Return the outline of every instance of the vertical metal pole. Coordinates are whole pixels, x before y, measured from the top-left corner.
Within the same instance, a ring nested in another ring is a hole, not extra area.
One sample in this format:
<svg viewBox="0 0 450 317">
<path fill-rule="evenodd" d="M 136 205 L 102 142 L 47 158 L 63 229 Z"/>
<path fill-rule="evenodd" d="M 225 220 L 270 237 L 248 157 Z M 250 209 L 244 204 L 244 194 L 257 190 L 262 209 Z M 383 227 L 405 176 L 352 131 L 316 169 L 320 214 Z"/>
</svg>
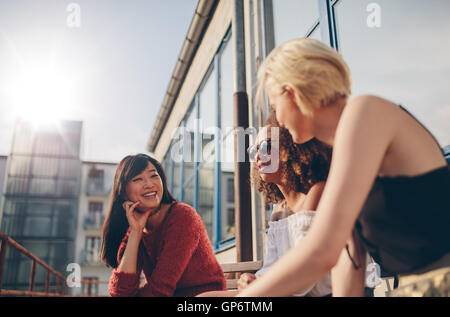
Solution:
<svg viewBox="0 0 450 317">
<path fill-rule="evenodd" d="M 90 278 L 88 281 L 87 292 L 87 296 L 91 297 L 92 295 L 92 281 Z"/>
<path fill-rule="evenodd" d="M 36 261 L 34 260 L 33 259 L 30 274 L 29 287 L 29 291 L 32 292 L 34 291 L 35 282 L 36 266 Z"/>
<path fill-rule="evenodd" d="M 62 295 L 65 295 L 66 291 L 66 280 L 64 279 L 62 279 Z"/>
<path fill-rule="evenodd" d="M 249 135 L 245 135 L 243 144 L 242 145 L 239 138 L 235 133 L 235 215 L 236 237 L 236 251 L 237 261 L 253 261 L 252 240 L 251 198 L 250 183 L 250 164 L 246 150 L 249 144 Z M 248 98 L 246 90 L 246 83 L 245 44 L 244 21 L 244 6 L 242 0 L 234 0 L 232 24 L 232 31 L 234 47 L 234 64 L 235 68 L 234 75 L 234 116 L 235 126 L 243 129 L 247 129 L 249 124 L 249 117 Z M 245 157 L 245 162 L 239 162 L 239 157 Z"/>
<path fill-rule="evenodd" d="M 264 55 L 265 58 L 275 46 L 275 34 L 274 30 L 273 11 L 273 5 L 272 0 L 262 0 L 261 17 L 263 21 L 262 25 L 263 29 L 262 32 L 263 38 L 262 42 Z"/>
<path fill-rule="evenodd" d="M 179 198 L 180 196 L 180 201 L 183 201 L 184 199 L 184 171 L 185 151 L 185 144 L 186 144 L 185 140 L 186 134 L 184 129 L 185 127 L 185 123 L 184 120 L 181 126 L 183 129 L 183 133 L 181 137 L 181 140 L 179 144 L 181 144 L 182 155 L 182 159 L 180 163 L 180 190 L 179 188 L 180 192 Z"/>
<path fill-rule="evenodd" d="M 215 249 L 218 249 L 221 239 L 221 145 L 222 141 L 221 126 L 221 104 L 220 73 L 220 63 L 219 57 L 220 56 L 216 55 L 214 60 L 216 72 L 216 85 L 217 89 L 216 100 L 216 126 L 217 128 L 215 138 L 215 152 L 214 185 L 214 209 L 215 231 L 214 233 L 215 237 Z"/>
<path fill-rule="evenodd" d="M 193 204 L 194 202 L 194 207 L 198 212 L 198 205 L 199 185 L 199 173 L 198 169 L 200 160 L 200 156 L 201 152 L 200 153 L 202 142 L 202 138 L 200 133 L 199 110 L 198 94 L 196 94 L 194 100 L 195 116 L 196 120 L 194 136 L 194 174 L 195 172 L 194 179 L 194 197 Z"/>
<path fill-rule="evenodd" d="M 0 239 L 1 243 L 0 254 L 0 291 L 2 288 L 2 284 L 4 271 L 6 260 L 6 254 L 8 242 L 7 235 L 6 237 L 3 237 Z"/>
<path fill-rule="evenodd" d="M 47 268 L 46 276 L 45 291 L 47 293 L 49 293 L 50 281 L 50 272 Z"/>
<path fill-rule="evenodd" d="M 170 164 L 170 184 L 169 189 L 170 187 L 170 193 L 173 194 L 174 194 L 173 189 L 174 191 L 174 161 L 172 158 L 171 152 L 172 150 L 172 145 L 170 145 L 169 148 L 168 152 L 169 154 L 169 159 L 168 157 Z"/>
<path fill-rule="evenodd" d="M 60 293 L 59 290 L 59 279 L 58 275 L 54 275 L 56 276 L 56 280 L 55 293 L 58 293 L 56 294 Z"/>
<path fill-rule="evenodd" d="M 321 37 L 324 42 L 333 48 L 338 49 L 337 44 L 337 37 L 335 27 L 335 22 L 333 9 L 330 0 L 319 0 L 319 7 L 320 25 Z"/>
</svg>

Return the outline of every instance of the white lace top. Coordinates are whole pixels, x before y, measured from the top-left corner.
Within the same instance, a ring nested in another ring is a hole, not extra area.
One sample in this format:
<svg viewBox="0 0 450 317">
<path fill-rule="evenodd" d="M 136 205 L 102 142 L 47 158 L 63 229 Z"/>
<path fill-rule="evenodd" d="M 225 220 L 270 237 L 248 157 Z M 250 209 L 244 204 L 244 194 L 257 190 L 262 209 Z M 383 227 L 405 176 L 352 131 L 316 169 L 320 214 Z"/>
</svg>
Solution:
<svg viewBox="0 0 450 317">
<path fill-rule="evenodd" d="M 312 223 L 316 211 L 299 211 L 285 218 L 275 221 L 269 221 L 269 226 L 266 244 L 267 245 L 264 266 L 255 274 L 262 274 L 275 262 L 290 249 L 298 244 L 306 235 Z M 306 296 L 319 297 L 331 294 L 331 280 L 329 272 L 327 276 L 315 284 L 300 292 L 293 295 L 295 296 Z"/>
</svg>

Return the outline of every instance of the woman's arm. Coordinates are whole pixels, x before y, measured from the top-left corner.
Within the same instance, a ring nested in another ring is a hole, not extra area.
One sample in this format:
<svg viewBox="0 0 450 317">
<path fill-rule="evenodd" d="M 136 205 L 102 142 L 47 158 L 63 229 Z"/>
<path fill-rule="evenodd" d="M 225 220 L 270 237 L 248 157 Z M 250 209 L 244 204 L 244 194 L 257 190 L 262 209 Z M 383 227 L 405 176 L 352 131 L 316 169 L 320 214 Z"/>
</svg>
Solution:
<svg viewBox="0 0 450 317">
<path fill-rule="evenodd" d="M 140 277 L 140 273 L 142 269 L 142 264 L 138 262 L 139 245 L 141 240 L 141 235 L 134 231 L 130 231 L 126 241 L 123 241 L 118 251 L 119 263 L 118 267 L 113 270 L 109 284 L 109 292 L 112 297 L 133 297 L 137 295 L 139 291 Z"/>
<path fill-rule="evenodd" d="M 149 211 L 144 214 L 136 213 L 134 210 L 139 203 L 125 202 L 123 206 L 125 210 L 130 230 L 125 246 L 123 241 L 119 249 L 119 264 L 117 268 L 113 270 L 109 286 L 109 292 L 111 296 L 135 296 L 139 290 L 139 277 L 141 268 L 138 268 L 138 259 L 139 247 L 145 225 L 149 215 Z M 126 249 L 122 251 L 124 247 Z"/>
<path fill-rule="evenodd" d="M 314 184 L 308 192 L 302 207 L 303 210 L 310 210 L 314 211 L 317 210 L 318 205 L 325 186 L 325 182 L 319 182 L 315 184 Z"/>
<path fill-rule="evenodd" d="M 137 262 L 139 245 L 142 237 L 142 231 L 140 232 L 134 231 L 130 231 L 128 238 L 127 244 L 123 255 L 121 260 L 117 268 L 118 271 L 126 273 L 137 273 Z"/>
<path fill-rule="evenodd" d="M 158 255 L 157 262 L 151 274 L 147 279 L 147 283 L 144 287 L 140 289 L 138 295 L 144 297 L 152 297 L 173 296 L 176 289 L 180 286 L 179 282 L 190 262 L 199 245 L 200 237 L 205 228 L 200 217 L 192 207 L 181 207 L 175 206 L 171 214 L 174 214 L 166 223 L 163 237 L 164 245 L 160 254 Z M 208 274 L 204 269 L 210 259 L 201 259 L 201 263 L 198 262 L 196 282 L 200 281 L 202 277 Z M 209 245 L 204 245 L 200 247 L 212 247 Z M 144 245 L 147 243 L 144 238 Z M 189 278 L 195 278 L 191 275 Z"/>
<path fill-rule="evenodd" d="M 363 96 L 355 99 L 348 103 L 343 113 L 336 131 L 331 168 L 325 188 L 317 210 L 318 212 L 308 234 L 302 242 L 290 251 L 278 261 L 261 277 L 237 296 L 287 296 L 316 282 L 326 275 L 336 264 L 340 254 L 351 234 L 355 222 L 371 188 L 387 150 L 393 137 L 395 124 L 391 118 L 392 104 L 379 98 L 367 96 Z"/>
<path fill-rule="evenodd" d="M 348 249 L 344 248 L 341 253 L 338 261 L 336 265 L 332 270 L 331 275 L 333 297 L 360 297 L 364 296 L 366 265 L 366 253 L 357 236 L 353 233 L 353 237 L 349 239 L 347 243 Z"/>
</svg>

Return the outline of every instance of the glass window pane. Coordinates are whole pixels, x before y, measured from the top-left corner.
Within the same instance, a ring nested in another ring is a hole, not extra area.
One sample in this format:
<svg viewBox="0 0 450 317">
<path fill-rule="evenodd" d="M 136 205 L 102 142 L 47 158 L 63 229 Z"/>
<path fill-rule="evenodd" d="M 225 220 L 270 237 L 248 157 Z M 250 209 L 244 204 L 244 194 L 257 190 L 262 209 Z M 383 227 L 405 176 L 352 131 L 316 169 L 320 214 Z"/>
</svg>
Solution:
<svg viewBox="0 0 450 317">
<path fill-rule="evenodd" d="M 335 5 L 338 27 L 339 47 L 352 72 L 353 82 L 353 95 L 368 93 L 379 95 L 405 107 L 423 123 L 436 137 L 442 146 L 450 144 L 450 95 L 447 90 L 450 85 L 450 43 L 449 39 L 450 21 L 447 16 L 450 11 L 450 2 L 446 0 L 423 1 L 417 0 L 381 0 L 377 1 L 378 7 L 367 11 L 368 5 L 374 1 L 367 0 L 354 1 L 342 0 Z M 381 12 L 378 17 L 376 12 Z"/>
<path fill-rule="evenodd" d="M 66 242 L 68 241 L 60 242 L 55 242 L 53 241 L 49 243 L 49 257 L 48 264 L 53 267 L 57 270 L 61 272 L 65 272 L 67 265 L 68 259 L 70 262 L 74 261 L 74 256 L 75 252 L 74 247 L 74 242 Z"/>
<path fill-rule="evenodd" d="M 221 87 L 221 125 L 222 131 L 224 134 L 227 127 L 232 128 L 234 127 L 234 101 L 233 96 L 234 92 L 233 83 L 234 81 L 233 76 L 233 47 L 231 41 L 232 37 L 230 36 L 228 40 L 224 45 L 225 45 L 220 57 L 221 81 L 220 83 Z"/>
<path fill-rule="evenodd" d="M 213 241 L 213 225 L 214 203 L 214 163 L 205 163 L 199 170 L 199 182 L 198 205 L 198 211 L 204 222 L 209 236 L 212 243 Z"/>
<path fill-rule="evenodd" d="M 41 217 L 29 216 L 25 218 L 25 223 L 24 228 L 23 235 L 28 236 L 35 236 L 46 237 L 50 236 L 51 232 L 51 218 L 47 217 Z"/>
<path fill-rule="evenodd" d="M 165 159 L 164 158 L 165 165 L 164 172 L 166 177 L 167 187 L 169 190 L 170 192 L 171 186 L 171 172 L 172 174 L 171 166 L 170 151 L 170 147 L 167 153 L 166 152 Z M 172 191 L 171 194 L 173 194 Z"/>
<path fill-rule="evenodd" d="M 60 159 L 60 167 L 59 172 L 58 172 L 60 177 L 72 178 L 77 179 L 79 176 L 79 172 L 81 167 L 80 162 L 79 160 L 71 159 Z"/>
<path fill-rule="evenodd" d="M 68 133 L 64 135 L 63 136 L 63 140 L 61 150 L 61 154 L 65 156 L 77 157 L 79 156 L 80 146 L 80 142 L 79 131 L 75 133 Z"/>
<path fill-rule="evenodd" d="M 48 255 L 48 247 L 46 242 L 36 241 L 23 241 L 22 246 L 28 250 L 33 250 L 33 254 L 37 256 L 38 258 L 42 259 L 47 257 Z M 39 266 L 41 265 L 37 265 L 37 267 Z M 30 261 L 31 263 L 31 258 Z"/>
<path fill-rule="evenodd" d="M 59 201 L 55 206 L 54 221 L 52 231 L 52 236 L 63 237 L 69 238 L 74 237 L 74 233 L 75 225 L 74 217 L 77 205 L 74 201 L 73 203 Z"/>
<path fill-rule="evenodd" d="M 51 216 L 53 207 L 53 203 L 44 202 L 37 200 L 29 200 L 29 204 L 26 204 L 27 212 L 28 215 L 41 216 L 45 216 L 49 217 Z"/>
<path fill-rule="evenodd" d="M 194 134 L 196 129 L 195 124 L 196 123 L 195 118 L 196 112 L 194 107 L 191 107 L 190 111 L 187 115 L 185 121 L 185 131 L 183 139 L 183 150 L 184 172 L 184 182 L 187 182 L 194 172 L 195 164 L 194 159 L 195 161 L 194 153 L 195 145 Z"/>
<path fill-rule="evenodd" d="M 68 180 L 60 179 L 57 184 L 58 184 L 56 192 L 58 196 L 64 196 L 75 197 L 77 196 L 79 191 L 78 182 L 70 180 Z"/>
<path fill-rule="evenodd" d="M 10 175 L 27 175 L 30 173 L 31 163 L 31 158 L 28 156 L 13 156 L 10 161 L 10 169 L 9 171 Z"/>
<path fill-rule="evenodd" d="M 233 62 L 232 47 L 230 37 L 221 56 L 221 130 L 222 135 L 221 148 L 221 162 L 224 164 L 229 164 L 233 165 L 234 161 L 234 137 L 233 133 L 234 125 L 234 115 L 233 82 Z"/>
<path fill-rule="evenodd" d="M 172 194 L 178 201 L 180 198 L 180 173 L 181 169 L 180 167 L 180 163 L 174 161 L 174 165 L 173 172 L 174 173 L 173 178 L 173 187 Z"/>
<path fill-rule="evenodd" d="M 52 155 L 56 156 L 60 154 L 61 140 L 61 136 L 52 131 L 42 131 L 35 139 L 34 153 L 38 155 Z"/>
<path fill-rule="evenodd" d="M 234 236 L 235 230 L 234 207 L 234 170 L 228 171 L 222 169 L 221 178 L 221 231 L 220 236 L 222 241 L 226 240 Z"/>
<path fill-rule="evenodd" d="M 34 157 L 32 160 L 32 172 L 33 176 L 55 177 L 58 173 L 59 160 L 58 158 L 38 157 Z"/>
<path fill-rule="evenodd" d="M 210 161 L 214 160 L 214 133 L 217 128 L 217 121 L 216 117 L 217 107 L 217 88 L 216 71 L 213 69 L 206 81 L 199 95 L 200 119 L 200 124 L 202 135 L 202 155 L 200 159 L 202 161 L 206 160 Z"/>
<path fill-rule="evenodd" d="M 33 195 L 37 195 L 54 196 L 56 191 L 56 183 L 55 179 L 48 179 L 33 178 L 30 182 L 30 191 L 29 193 Z"/>
<path fill-rule="evenodd" d="M 25 289 L 25 284 L 26 286 L 29 282 L 29 278 L 31 269 L 31 261 L 28 257 L 22 256 L 20 260 L 14 264 L 18 265 L 19 269 L 17 283 L 22 285 L 18 287 L 24 289 Z"/>
<path fill-rule="evenodd" d="M 194 206 L 194 182 L 193 180 L 184 186 L 184 199 L 183 201 L 187 204 L 191 206 Z"/>
<path fill-rule="evenodd" d="M 30 181 L 29 178 L 21 177 L 8 177 L 7 180 L 6 193 L 14 195 L 17 194 L 24 194 L 28 193 L 28 185 Z"/>
<path fill-rule="evenodd" d="M 272 0 L 273 4 L 274 29 L 275 41 L 275 47 L 287 41 L 295 38 L 304 37 L 307 32 L 319 18 L 319 8 L 318 1 L 314 0 Z"/>
</svg>

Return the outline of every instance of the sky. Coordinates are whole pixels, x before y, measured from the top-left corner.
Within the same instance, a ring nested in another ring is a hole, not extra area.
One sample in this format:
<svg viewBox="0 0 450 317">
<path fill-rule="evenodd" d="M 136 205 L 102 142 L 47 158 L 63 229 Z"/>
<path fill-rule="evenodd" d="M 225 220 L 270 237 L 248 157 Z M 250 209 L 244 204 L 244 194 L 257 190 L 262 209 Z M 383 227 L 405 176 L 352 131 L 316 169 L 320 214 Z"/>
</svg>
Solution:
<svg viewBox="0 0 450 317">
<path fill-rule="evenodd" d="M 197 5 L 197 0 L 78 0 L 74 1 L 56 0 L 0 0 L 0 155 L 10 154 L 15 120 L 20 116 L 34 120 L 62 119 L 83 121 L 83 130 L 81 160 L 117 162 L 127 155 L 144 152 L 178 57 Z"/>
<path fill-rule="evenodd" d="M 333 6 L 340 52 L 350 68 L 352 75 L 352 95 L 371 94 L 380 96 L 404 107 L 431 131 L 442 147 L 450 145 L 450 96 L 449 92 L 450 82 L 450 21 L 448 17 L 450 12 L 450 1 L 446 0 L 340 0 Z M 319 18 L 319 8 L 316 1 L 298 1 L 276 0 L 274 6 L 275 43 L 278 45 L 293 38 L 305 35 Z M 311 35 L 315 38 L 321 39 L 320 24 Z M 375 25 L 369 23 L 370 17 L 374 17 L 377 12 L 379 24 Z M 377 11 L 373 7 L 378 6 Z"/>
</svg>

